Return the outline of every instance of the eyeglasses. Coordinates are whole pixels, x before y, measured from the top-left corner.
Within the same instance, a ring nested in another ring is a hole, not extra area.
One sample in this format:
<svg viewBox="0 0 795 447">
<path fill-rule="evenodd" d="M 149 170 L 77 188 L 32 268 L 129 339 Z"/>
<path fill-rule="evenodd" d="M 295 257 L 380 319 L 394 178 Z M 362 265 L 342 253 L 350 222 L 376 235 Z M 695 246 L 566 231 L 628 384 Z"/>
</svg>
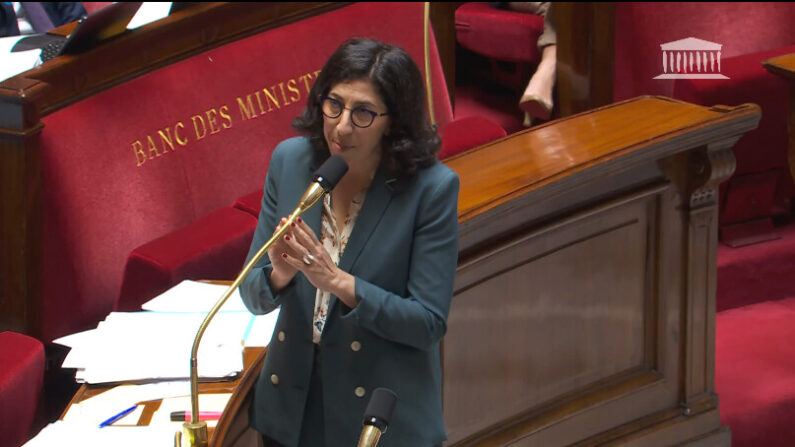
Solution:
<svg viewBox="0 0 795 447">
<path fill-rule="evenodd" d="M 361 128 L 366 128 L 372 125 L 376 117 L 388 115 L 388 113 L 379 113 L 360 106 L 352 108 L 344 107 L 341 102 L 333 98 L 325 96 L 321 96 L 321 110 L 324 116 L 333 119 L 340 117 L 344 109 L 351 110 L 351 121 L 354 126 Z"/>
</svg>

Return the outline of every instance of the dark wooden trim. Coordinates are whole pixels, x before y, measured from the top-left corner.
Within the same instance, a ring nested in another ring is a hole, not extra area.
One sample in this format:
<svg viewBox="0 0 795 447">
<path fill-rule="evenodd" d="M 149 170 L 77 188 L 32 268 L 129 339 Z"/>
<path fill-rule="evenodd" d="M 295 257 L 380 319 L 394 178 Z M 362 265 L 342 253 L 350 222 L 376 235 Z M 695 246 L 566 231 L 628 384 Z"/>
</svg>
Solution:
<svg viewBox="0 0 795 447">
<path fill-rule="evenodd" d="M 561 116 L 568 116 L 608 104 L 613 103 L 614 39 L 614 4 L 603 2 L 588 3 L 580 2 L 561 2 L 553 4 L 558 43 L 557 52 L 557 84 L 559 108 Z"/>
</svg>

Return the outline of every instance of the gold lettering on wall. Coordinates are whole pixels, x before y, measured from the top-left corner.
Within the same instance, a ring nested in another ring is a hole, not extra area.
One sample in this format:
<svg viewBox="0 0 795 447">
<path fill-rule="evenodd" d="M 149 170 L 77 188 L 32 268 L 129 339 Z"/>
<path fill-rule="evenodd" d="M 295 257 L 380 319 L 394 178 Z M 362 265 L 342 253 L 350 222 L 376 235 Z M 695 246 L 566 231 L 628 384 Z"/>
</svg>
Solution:
<svg viewBox="0 0 795 447">
<path fill-rule="evenodd" d="M 188 144 L 188 139 L 180 136 L 180 130 L 184 128 L 184 124 L 180 121 L 175 125 L 174 130 L 175 139 L 180 146 L 184 146 Z"/>
<path fill-rule="evenodd" d="M 140 140 L 136 140 L 131 145 L 136 158 L 136 166 L 141 166 L 146 160 L 146 154 L 143 149 L 143 146 Z"/>
<path fill-rule="evenodd" d="M 243 102 L 240 97 L 236 98 L 241 114 L 241 120 L 247 120 L 258 116 L 254 108 L 252 101 L 251 95 L 250 94 L 246 96 L 246 103 Z"/>
<path fill-rule="evenodd" d="M 284 84 L 284 82 L 281 82 L 278 84 L 280 89 L 282 99 L 285 106 L 291 103 L 287 100 L 285 93 Z"/>
<path fill-rule="evenodd" d="M 171 135 L 170 128 L 166 127 L 167 128 L 158 131 L 159 136 L 160 134 L 161 146 L 165 154 L 167 152 L 166 147 L 167 145 L 173 152 L 175 149 Z M 165 129 L 165 134 L 164 132 Z"/>
<path fill-rule="evenodd" d="M 296 79 L 290 79 L 287 83 L 287 89 L 292 93 L 294 94 L 290 95 L 290 100 L 293 102 L 299 102 L 301 97 L 300 92 L 296 87 L 297 83 Z"/>
<path fill-rule="evenodd" d="M 147 135 L 149 158 L 153 158 L 152 155 L 153 153 L 155 157 L 159 157 L 161 155 L 158 151 L 156 146 L 151 136 Z"/>
<path fill-rule="evenodd" d="M 232 128 L 232 122 L 231 117 L 229 114 L 228 107 L 229 106 L 225 105 L 219 108 L 219 113 L 225 122 L 221 124 L 224 129 Z"/>
<path fill-rule="evenodd" d="M 260 93 L 260 91 L 255 91 L 254 93 L 257 100 L 258 108 L 259 106 L 259 111 L 260 115 L 265 114 L 266 112 L 263 105 L 262 100 Z"/>
<path fill-rule="evenodd" d="M 309 82 L 311 79 L 312 75 L 308 73 L 303 75 L 299 76 L 299 80 L 304 82 L 305 89 L 307 94 L 309 93 L 311 88 Z"/>
<path fill-rule="evenodd" d="M 272 93 L 272 89 L 273 90 L 275 86 L 272 86 L 270 92 L 266 87 L 262 90 L 266 97 L 267 101 L 268 107 L 267 111 L 269 112 L 274 111 L 270 104 L 275 104 L 277 109 L 279 109 L 280 105 L 278 101 L 275 96 L 275 93 Z"/>
<path fill-rule="evenodd" d="M 216 120 L 217 111 L 214 109 L 210 109 L 205 112 L 210 129 L 210 135 L 220 133 L 221 129 L 218 125 L 217 118 Z"/>
<path fill-rule="evenodd" d="M 194 132 L 186 131 L 186 120 L 180 120 L 172 125 L 166 125 L 147 132 L 129 144 L 135 158 L 136 167 L 142 166 L 145 162 L 176 151 L 180 147 L 186 147 L 193 141 L 199 141 L 222 132 L 233 127 L 234 119 L 230 110 L 237 103 L 240 121 L 245 121 L 298 104 L 303 106 L 303 98 L 302 89 L 307 95 L 311 90 L 311 85 L 321 70 L 317 70 L 312 73 L 305 73 L 295 77 L 274 82 L 270 85 L 236 97 L 230 103 L 208 108 L 201 112 L 189 116 Z"/>
<path fill-rule="evenodd" d="M 201 139 L 205 138 L 207 132 L 204 120 L 201 115 L 192 115 L 191 119 L 193 123 L 197 140 L 201 140 Z M 199 122 L 201 126 L 201 132 L 199 126 Z"/>
</svg>

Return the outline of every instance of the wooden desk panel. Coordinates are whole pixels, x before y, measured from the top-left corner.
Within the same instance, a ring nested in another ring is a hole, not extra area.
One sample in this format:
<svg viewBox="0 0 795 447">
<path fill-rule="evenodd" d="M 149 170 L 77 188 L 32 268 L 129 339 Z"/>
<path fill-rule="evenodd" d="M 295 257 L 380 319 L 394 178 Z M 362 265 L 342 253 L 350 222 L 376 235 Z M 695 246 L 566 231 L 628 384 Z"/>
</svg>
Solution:
<svg viewBox="0 0 795 447">
<path fill-rule="evenodd" d="M 714 392 L 714 329 L 717 226 L 717 184 L 734 172 L 733 145 L 742 134 L 758 125 L 759 109 L 751 104 L 733 109 L 710 109 L 664 98 L 646 97 L 623 102 L 541 126 L 484 146 L 446 161 L 461 177 L 460 215 L 461 251 L 453 301 L 444 344 L 444 406 L 450 446 L 599 445 L 608 442 L 642 446 L 685 445 L 707 439 L 714 445 L 729 445 L 730 433 L 719 424 L 718 402 Z"/>
</svg>

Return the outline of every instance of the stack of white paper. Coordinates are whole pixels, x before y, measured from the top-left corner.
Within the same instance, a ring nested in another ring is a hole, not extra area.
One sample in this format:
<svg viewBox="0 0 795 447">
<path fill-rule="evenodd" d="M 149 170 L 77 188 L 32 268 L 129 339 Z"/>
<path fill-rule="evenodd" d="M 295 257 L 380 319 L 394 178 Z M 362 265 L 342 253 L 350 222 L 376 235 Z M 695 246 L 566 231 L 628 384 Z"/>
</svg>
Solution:
<svg viewBox="0 0 795 447">
<path fill-rule="evenodd" d="M 134 313 L 111 313 L 96 329 L 61 338 L 54 341 L 72 348 L 62 366 L 66 368 L 77 368 L 76 379 L 81 382 L 98 383 L 139 380 L 187 378 L 190 372 L 190 355 L 194 339 L 205 315 L 201 313 L 175 313 L 138 312 Z M 242 354 L 244 334 L 251 316 L 241 312 L 217 314 L 204 334 L 198 352 L 198 373 L 201 378 L 221 378 L 233 376 L 243 370 Z"/>
<path fill-rule="evenodd" d="M 150 311 L 127 313 L 113 312 L 94 329 L 59 338 L 53 342 L 72 347 L 62 366 L 77 369 L 76 380 L 91 384 L 141 380 L 159 380 L 188 378 L 190 374 L 190 355 L 196 334 L 207 313 L 228 288 L 224 286 L 192 281 L 183 282 L 142 306 Z M 242 350 L 244 346 L 265 346 L 272 335 L 279 310 L 266 315 L 255 317 L 245 308 L 239 293 L 234 293 L 211 321 L 201 340 L 198 351 L 198 372 L 200 378 L 219 379 L 234 376 L 243 370 Z"/>
</svg>

